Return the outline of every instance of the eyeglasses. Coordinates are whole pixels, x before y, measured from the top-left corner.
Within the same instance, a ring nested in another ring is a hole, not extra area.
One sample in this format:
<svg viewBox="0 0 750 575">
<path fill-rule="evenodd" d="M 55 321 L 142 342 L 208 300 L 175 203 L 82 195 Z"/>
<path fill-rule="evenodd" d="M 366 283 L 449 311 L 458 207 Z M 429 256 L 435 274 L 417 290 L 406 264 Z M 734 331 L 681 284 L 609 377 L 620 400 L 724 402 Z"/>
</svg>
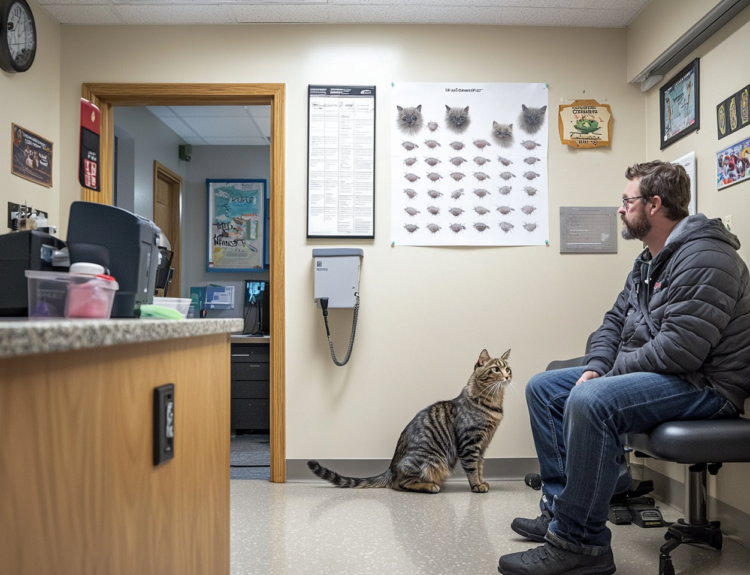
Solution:
<svg viewBox="0 0 750 575">
<path fill-rule="evenodd" d="M 630 201 L 638 199 L 644 198 L 644 196 L 634 196 L 636 197 L 622 198 L 622 204 L 623 208 L 627 209 Z"/>
</svg>

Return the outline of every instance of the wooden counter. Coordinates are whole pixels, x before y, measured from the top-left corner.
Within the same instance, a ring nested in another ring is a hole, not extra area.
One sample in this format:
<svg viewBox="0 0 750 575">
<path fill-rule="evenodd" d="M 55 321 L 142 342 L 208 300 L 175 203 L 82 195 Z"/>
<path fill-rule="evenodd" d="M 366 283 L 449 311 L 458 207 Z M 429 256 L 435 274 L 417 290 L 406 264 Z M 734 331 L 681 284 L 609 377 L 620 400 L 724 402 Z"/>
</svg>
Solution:
<svg viewBox="0 0 750 575">
<path fill-rule="evenodd" d="M 128 323 L 139 334 L 134 343 L 88 342 L 79 349 L 33 353 L 9 352 L 2 338 L 12 331 L 15 336 L 37 338 L 32 331 L 56 328 L 30 322 L 23 329 L 18 322 L 0 322 L 0 414 L 0 574 L 22 575 L 72 574 L 143 575 L 228 574 L 230 569 L 229 530 L 230 390 L 230 334 L 242 320 L 211 320 L 225 323 L 171 322 L 180 326 L 142 320 L 115 320 L 123 328 Z M 175 385 L 175 458 L 159 467 L 153 467 L 153 389 L 170 382 Z M 165 330 L 181 330 L 169 339 L 154 339 L 154 333 Z M 81 328 L 91 330 L 97 322 L 105 332 L 113 324 L 91 321 Z M 70 322 L 59 322 L 59 327 L 73 341 Z"/>
</svg>

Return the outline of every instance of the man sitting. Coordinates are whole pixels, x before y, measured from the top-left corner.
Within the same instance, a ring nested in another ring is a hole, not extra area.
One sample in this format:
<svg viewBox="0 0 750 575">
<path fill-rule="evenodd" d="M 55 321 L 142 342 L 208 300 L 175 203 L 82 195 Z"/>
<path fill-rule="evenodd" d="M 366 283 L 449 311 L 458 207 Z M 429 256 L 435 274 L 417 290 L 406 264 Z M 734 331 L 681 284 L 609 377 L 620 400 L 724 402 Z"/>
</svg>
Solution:
<svg viewBox="0 0 750 575">
<path fill-rule="evenodd" d="M 623 238 L 643 241 L 648 247 L 639 255 L 621 293 L 594 336 L 584 366 L 545 372 L 534 376 L 527 384 L 526 395 L 543 484 L 542 515 L 535 520 L 516 518 L 510 527 L 516 532 L 543 545 L 529 551 L 500 556 L 498 571 L 504 575 L 610 575 L 616 569 L 610 545 L 611 533 L 606 524 L 610 499 L 617 492 L 627 490 L 629 484 L 618 485 L 619 470 L 625 459 L 620 435 L 645 431 L 665 421 L 732 418 L 743 412 L 745 399 L 750 395 L 750 273 L 737 252 L 741 243 L 717 220 L 709 220 L 702 214 L 687 216 L 691 185 L 683 166 L 656 161 L 629 167 L 620 213 Z"/>
</svg>

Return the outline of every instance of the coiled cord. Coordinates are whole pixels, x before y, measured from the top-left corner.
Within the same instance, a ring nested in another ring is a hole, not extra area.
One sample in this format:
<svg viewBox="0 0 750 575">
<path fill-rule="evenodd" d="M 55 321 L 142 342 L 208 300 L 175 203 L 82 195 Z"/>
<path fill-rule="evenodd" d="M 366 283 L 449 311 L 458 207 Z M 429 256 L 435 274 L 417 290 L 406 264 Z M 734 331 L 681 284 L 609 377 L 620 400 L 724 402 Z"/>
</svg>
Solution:
<svg viewBox="0 0 750 575">
<path fill-rule="evenodd" d="M 336 357 L 333 344 L 331 340 L 328 322 L 328 317 L 327 308 L 328 298 L 321 298 L 321 306 L 323 310 L 323 315 L 325 323 L 330 351 L 332 359 L 335 365 L 340 366 L 344 366 L 349 360 L 352 352 L 356 331 L 360 299 L 358 292 L 355 292 L 356 304 L 355 302 L 352 324 L 352 330 L 346 355 L 342 362 L 339 362 Z"/>
</svg>

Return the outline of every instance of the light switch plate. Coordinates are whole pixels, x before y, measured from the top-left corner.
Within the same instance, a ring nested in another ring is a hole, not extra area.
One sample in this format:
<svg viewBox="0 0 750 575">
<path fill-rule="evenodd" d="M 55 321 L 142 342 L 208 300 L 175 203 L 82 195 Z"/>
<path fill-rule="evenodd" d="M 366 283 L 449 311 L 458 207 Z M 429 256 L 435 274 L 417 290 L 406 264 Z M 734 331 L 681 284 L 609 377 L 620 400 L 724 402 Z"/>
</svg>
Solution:
<svg viewBox="0 0 750 575">
<path fill-rule="evenodd" d="M 154 398 L 153 411 L 154 420 L 153 463 L 155 467 L 165 463 L 174 458 L 175 402 L 175 389 L 174 384 L 167 384 L 162 386 L 154 388 Z"/>
</svg>

